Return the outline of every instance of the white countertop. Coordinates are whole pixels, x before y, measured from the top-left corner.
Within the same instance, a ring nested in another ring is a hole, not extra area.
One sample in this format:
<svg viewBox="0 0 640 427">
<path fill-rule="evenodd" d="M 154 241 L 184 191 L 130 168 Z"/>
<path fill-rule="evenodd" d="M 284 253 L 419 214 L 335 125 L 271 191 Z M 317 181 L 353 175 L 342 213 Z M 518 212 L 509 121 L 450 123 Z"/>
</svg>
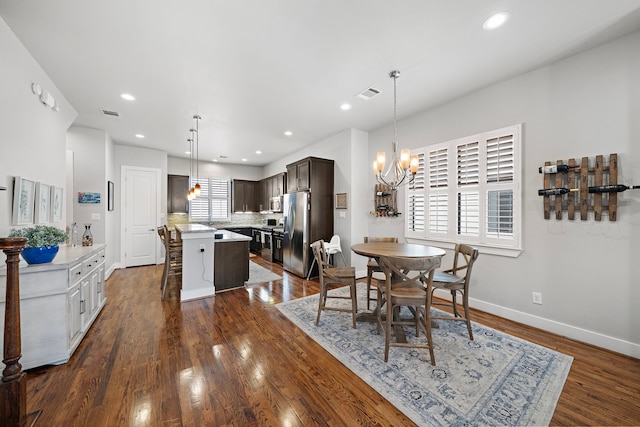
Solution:
<svg viewBox="0 0 640 427">
<path fill-rule="evenodd" d="M 19 265 L 20 269 L 20 274 L 42 271 L 62 269 L 66 269 L 71 264 L 91 253 L 107 247 L 105 244 L 95 244 L 91 246 L 79 246 L 73 247 L 69 245 L 60 245 L 59 250 L 52 262 L 48 263 L 28 265 L 22 258 Z M 0 275 L 6 275 L 6 265 L 0 266 Z"/>
<path fill-rule="evenodd" d="M 182 233 L 196 233 L 209 232 L 213 232 L 217 230 L 216 228 L 201 224 L 191 223 L 187 223 L 185 224 L 175 224 L 175 228 Z"/>
<path fill-rule="evenodd" d="M 222 234 L 222 238 L 216 238 L 213 243 L 221 243 L 235 241 L 249 241 L 253 240 L 251 237 L 230 231 L 226 230 L 217 230 L 214 235 L 218 235 Z"/>
</svg>

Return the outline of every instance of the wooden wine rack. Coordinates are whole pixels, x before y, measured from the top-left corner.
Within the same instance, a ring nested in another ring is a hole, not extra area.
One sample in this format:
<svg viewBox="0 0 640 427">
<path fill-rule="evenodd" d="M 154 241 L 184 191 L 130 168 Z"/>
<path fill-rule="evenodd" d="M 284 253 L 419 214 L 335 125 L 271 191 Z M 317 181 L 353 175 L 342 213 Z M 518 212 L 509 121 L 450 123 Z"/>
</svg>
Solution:
<svg viewBox="0 0 640 427">
<path fill-rule="evenodd" d="M 397 208 L 397 192 L 389 186 L 382 184 L 376 184 L 374 190 L 374 209 L 370 214 L 377 216 L 387 216 L 394 217 L 400 215 Z M 386 193 L 389 195 L 381 196 L 377 196 L 378 192 Z"/>
<path fill-rule="evenodd" d="M 595 221 L 601 221 L 603 212 L 607 211 L 610 222 L 617 220 L 617 193 L 592 194 L 588 193 L 588 186 L 616 185 L 618 181 L 618 159 L 616 153 L 611 153 L 606 163 L 603 155 L 596 155 L 595 160 L 595 167 L 589 167 L 589 157 L 582 157 L 579 166 L 563 173 L 543 174 L 543 188 L 558 188 L 579 189 L 579 191 L 559 195 L 543 196 L 544 219 L 551 219 L 551 211 L 555 212 L 556 219 L 561 220 L 565 210 L 569 220 L 575 220 L 576 212 L 580 212 L 580 219 L 584 221 L 588 219 L 588 212 L 593 210 Z M 570 166 L 578 165 L 575 159 L 571 158 L 566 162 L 559 159 L 556 164 L 566 164 Z M 547 161 L 544 166 L 551 166 L 551 162 Z"/>
</svg>

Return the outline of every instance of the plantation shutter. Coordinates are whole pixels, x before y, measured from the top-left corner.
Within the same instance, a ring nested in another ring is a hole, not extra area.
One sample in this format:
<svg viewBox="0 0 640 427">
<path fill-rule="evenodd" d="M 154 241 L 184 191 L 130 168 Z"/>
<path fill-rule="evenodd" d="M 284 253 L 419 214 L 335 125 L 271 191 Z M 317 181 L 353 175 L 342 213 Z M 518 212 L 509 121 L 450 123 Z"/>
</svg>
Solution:
<svg viewBox="0 0 640 427">
<path fill-rule="evenodd" d="M 424 153 L 412 153 L 412 155 L 417 156 L 419 165 L 417 173 L 415 174 L 413 182 L 408 187 L 408 222 L 407 226 L 409 231 L 424 231 L 425 227 L 425 197 L 424 193 L 425 187 L 425 157 Z"/>
<path fill-rule="evenodd" d="M 190 201 L 190 220 L 207 222 L 217 219 L 227 219 L 229 215 L 229 180 L 225 178 L 191 178 L 191 186 L 195 185 L 196 182 L 200 183 L 201 189 L 201 195 Z"/>
<path fill-rule="evenodd" d="M 429 224 L 428 229 L 430 233 L 445 234 L 448 232 L 448 219 L 449 199 L 448 192 L 449 182 L 448 175 L 449 171 L 448 158 L 448 148 L 441 148 L 429 152 L 429 197 L 428 202 L 429 212 L 428 216 Z"/>
<path fill-rule="evenodd" d="M 486 153 L 487 160 L 486 164 L 487 182 L 487 235 L 496 238 L 513 238 L 514 211 L 513 188 L 502 188 L 506 184 L 511 184 L 514 180 L 514 134 L 509 134 L 487 140 Z"/>
<path fill-rule="evenodd" d="M 225 219 L 228 217 L 229 205 L 229 183 L 227 179 L 213 178 L 211 180 L 211 219 Z"/>
<path fill-rule="evenodd" d="M 480 211 L 479 194 L 478 190 L 480 161 L 479 154 L 479 141 L 474 141 L 469 143 L 461 144 L 456 147 L 457 195 L 457 234 L 464 236 L 478 236 L 480 229 Z"/>
<path fill-rule="evenodd" d="M 190 180 L 190 188 L 194 187 L 196 183 L 199 183 L 201 187 L 201 191 L 200 195 L 190 201 L 190 207 L 189 212 L 190 220 L 197 221 L 209 221 L 209 200 L 208 196 L 209 192 L 208 179 L 202 178 L 197 179 L 193 177 Z"/>
</svg>

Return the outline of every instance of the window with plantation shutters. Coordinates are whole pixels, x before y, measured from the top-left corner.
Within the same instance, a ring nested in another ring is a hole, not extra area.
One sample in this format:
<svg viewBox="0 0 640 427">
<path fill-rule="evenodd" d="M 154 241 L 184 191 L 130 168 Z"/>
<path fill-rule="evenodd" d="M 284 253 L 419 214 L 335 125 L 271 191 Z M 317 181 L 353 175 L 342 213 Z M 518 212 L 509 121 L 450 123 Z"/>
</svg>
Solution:
<svg viewBox="0 0 640 427">
<path fill-rule="evenodd" d="M 408 204 L 407 237 L 455 243 L 467 243 L 493 249 L 495 253 L 516 256 L 521 249 L 520 228 L 521 221 L 520 164 L 521 124 L 422 148 L 425 155 L 425 171 L 426 182 L 422 187 L 408 188 Z M 416 227 L 414 218 L 420 215 L 426 222 L 424 228 Z"/>
<path fill-rule="evenodd" d="M 225 178 L 192 178 L 191 183 L 192 187 L 196 182 L 200 183 L 201 189 L 200 195 L 190 201 L 190 220 L 195 221 L 210 221 L 222 219 L 227 219 L 229 215 L 229 180 Z"/>
</svg>

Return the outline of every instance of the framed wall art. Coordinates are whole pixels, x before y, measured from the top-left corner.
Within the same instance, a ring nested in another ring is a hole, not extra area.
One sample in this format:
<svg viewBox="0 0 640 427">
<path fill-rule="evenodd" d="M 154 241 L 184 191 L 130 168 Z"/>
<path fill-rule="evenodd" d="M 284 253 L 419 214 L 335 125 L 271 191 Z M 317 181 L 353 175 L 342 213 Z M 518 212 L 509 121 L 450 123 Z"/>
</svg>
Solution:
<svg viewBox="0 0 640 427">
<path fill-rule="evenodd" d="M 101 194 L 99 193 L 87 192 L 79 192 L 78 195 L 78 203 L 85 204 L 97 204 L 101 203 Z"/>
<path fill-rule="evenodd" d="M 37 224 L 41 224 L 46 223 L 50 221 L 51 203 L 51 188 L 49 185 L 39 182 L 35 185 L 35 217 L 34 222 Z"/>
<path fill-rule="evenodd" d="M 51 186 L 51 219 L 53 222 L 62 221 L 63 206 L 64 202 L 63 197 L 63 188 L 59 187 L 55 187 Z"/>
<path fill-rule="evenodd" d="M 13 205 L 13 212 L 12 225 L 19 225 L 32 224 L 34 220 L 34 211 L 35 189 L 36 185 L 35 181 L 30 180 L 20 177 L 15 177 L 14 182 Z"/>
<path fill-rule="evenodd" d="M 336 195 L 335 208 L 338 209 L 347 209 L 347 193 L 337 193 Z"/>
</svg>

